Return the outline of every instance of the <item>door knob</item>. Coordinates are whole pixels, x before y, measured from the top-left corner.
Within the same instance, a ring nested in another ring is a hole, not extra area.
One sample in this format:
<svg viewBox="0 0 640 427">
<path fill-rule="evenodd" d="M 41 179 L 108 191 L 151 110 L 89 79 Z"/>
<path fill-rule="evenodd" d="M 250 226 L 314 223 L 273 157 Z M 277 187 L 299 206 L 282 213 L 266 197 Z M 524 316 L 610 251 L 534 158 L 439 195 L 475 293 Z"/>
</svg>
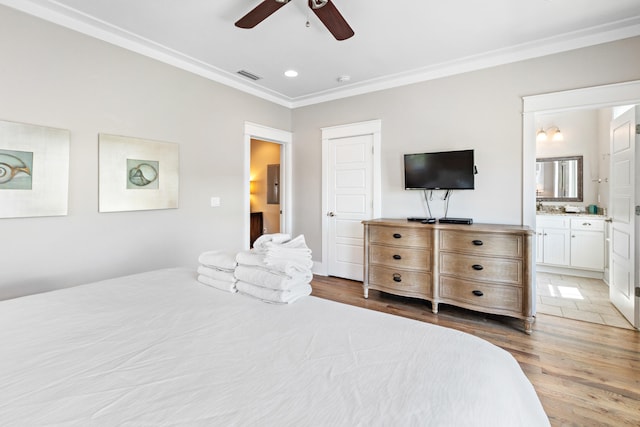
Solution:
<svg viewBox="0 0 640 427">
<path fill-rule="evenodd" d="M 329 217 L 335 217 L 335 213 L 333 212 L 328 212 L 327 215 Z"/>
</svg>

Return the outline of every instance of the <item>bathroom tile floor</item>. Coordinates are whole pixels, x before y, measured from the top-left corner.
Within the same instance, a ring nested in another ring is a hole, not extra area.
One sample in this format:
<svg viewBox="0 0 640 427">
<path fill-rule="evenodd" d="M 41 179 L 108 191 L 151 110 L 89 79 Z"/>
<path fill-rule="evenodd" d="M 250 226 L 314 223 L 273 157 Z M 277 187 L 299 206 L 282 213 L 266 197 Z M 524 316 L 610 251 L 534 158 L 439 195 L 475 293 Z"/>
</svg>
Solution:
<svg viewBox="0 0 640 427">
<path fill-rule="evenodd" d="M 536 272 L 537 290 L 537 312 L 545 314 L 628 329 L 634 329 L 630 324 L 609 301 L 609 288 L 602 280 L 596 279 L 548 273 Z"/>
</svg>

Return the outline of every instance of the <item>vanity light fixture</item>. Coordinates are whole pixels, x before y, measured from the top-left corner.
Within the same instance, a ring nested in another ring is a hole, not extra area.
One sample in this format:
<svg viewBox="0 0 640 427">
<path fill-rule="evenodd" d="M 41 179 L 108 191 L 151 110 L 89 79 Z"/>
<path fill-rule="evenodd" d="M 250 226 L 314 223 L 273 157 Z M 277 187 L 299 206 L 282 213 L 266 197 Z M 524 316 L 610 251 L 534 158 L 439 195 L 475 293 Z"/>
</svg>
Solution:
<svg viewBox="0 0 640 427">
<path fill-rule="evenodd" d="M 549 134 L 551 134 L 551 141 L 563 141 L 563 135 L 560 130 L 557 126 L 554 126 L 549 128 L 545 131 L 541 126 L 540 130 L 536 134 L 536 141 L 547 141 Z"/>
</svg>

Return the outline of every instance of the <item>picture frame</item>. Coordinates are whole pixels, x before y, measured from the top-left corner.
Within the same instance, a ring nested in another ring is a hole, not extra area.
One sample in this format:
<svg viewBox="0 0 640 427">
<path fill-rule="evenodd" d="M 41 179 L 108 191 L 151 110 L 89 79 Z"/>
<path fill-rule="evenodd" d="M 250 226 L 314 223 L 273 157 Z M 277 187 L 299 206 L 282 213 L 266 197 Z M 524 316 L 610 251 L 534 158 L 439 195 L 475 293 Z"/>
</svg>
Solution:
<svg viewBox="0 0 640 427">
<path fill-rule="evenodd" d="M 7 121 L 0 121 L 0 218 L 10 218 L 52 216 L 63 216 L 68 214 L 69 169 L 70 134 L 68 130 L 30 124 Z"/>
<path fill-rule="evenodd" d="M 99 133 L 99 212 L 114 212 L 178 208 L 179 196 L 179 145 L 175 143 L 158 141 L 139 138 Z"/>
</svg>

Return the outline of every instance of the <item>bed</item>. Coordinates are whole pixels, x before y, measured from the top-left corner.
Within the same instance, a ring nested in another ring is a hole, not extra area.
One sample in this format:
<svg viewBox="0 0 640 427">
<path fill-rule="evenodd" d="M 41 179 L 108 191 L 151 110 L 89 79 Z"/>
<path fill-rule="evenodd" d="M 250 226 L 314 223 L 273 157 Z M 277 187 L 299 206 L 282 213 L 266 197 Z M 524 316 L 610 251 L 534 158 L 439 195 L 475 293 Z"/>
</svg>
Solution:
<svg viewBox="0 0 640 427">
<path fill-rule="evenodd" d="M 180 268 L 161 270 L 0 302 L 0 424 L 22 426 L 54 425 L 59 426 L 285 426 L 544 426 L 550 423 L 532 386 L 511 354 L 479 338 L 447 328 L 312 297 L 287 305 L 270 304 L 246 296 L 212 289 L 198 282 L 194 271 Z"/>
</svg>

